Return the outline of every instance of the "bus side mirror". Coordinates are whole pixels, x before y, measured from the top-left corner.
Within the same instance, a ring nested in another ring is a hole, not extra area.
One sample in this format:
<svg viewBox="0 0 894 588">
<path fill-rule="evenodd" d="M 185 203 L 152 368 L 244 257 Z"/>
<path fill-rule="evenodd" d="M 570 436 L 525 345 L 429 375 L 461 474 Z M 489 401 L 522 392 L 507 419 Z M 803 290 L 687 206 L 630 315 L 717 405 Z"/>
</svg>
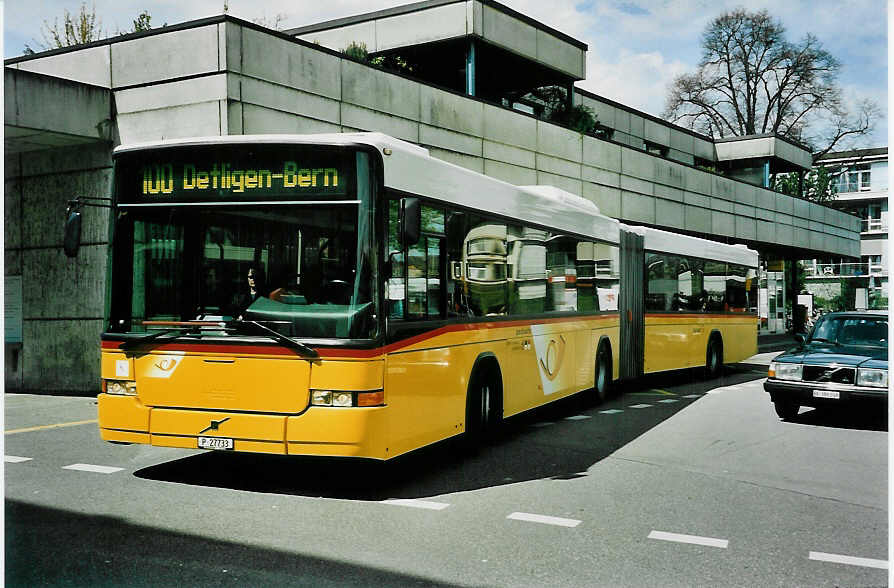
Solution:
<svg viewBox="0 0 894 588">
<path fill-rule="evenodd" d="M 67 211 L 67 217 L 65 223 L 63 245 L 64 251 L 66 256 L 71 258 L 76 257 L 79 249 L 81 236 L 81 212 L 71 205 Z"/>
<path fill-rule="evenodd" d="M 403 198 L 401 201 L 401 214 L 400 223 L 402 240 L 404 247 L 408 247 L 419 242 L 421 231 L 421 206 L 420 201 L 416 198 Z"/>
</svg>

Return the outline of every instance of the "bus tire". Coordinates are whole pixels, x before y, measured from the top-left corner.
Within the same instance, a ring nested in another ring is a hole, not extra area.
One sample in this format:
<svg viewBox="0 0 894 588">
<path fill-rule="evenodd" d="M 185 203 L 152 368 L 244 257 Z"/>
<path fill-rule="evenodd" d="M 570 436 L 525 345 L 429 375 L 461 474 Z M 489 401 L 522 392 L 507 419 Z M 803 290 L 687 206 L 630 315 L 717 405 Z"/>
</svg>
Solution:
<svg viewBox="0 0 894 588">
<path fill-rule="evenodd" d="M 607 342 L 599 345 L 595 361 L 594 378 L 593 397 L 596 403 L 600 404 L 608 398 L 611 392 L 612 382 L 612 357 L 610 348 Z"/>
<path fill-rule="evenodd" d="M 472 374 L 467 394 L 465 445 L 467 449 L 475 449 L 483 443 L 493 438 L 502 423 L 502 378 L 500 370 L 495 358 L 483 358 L 477 362 Z"/>
<path fill-rule="evenodd" d="M 707 347 L 706 354 L 705 374 L 708 379 L 713 379 L 717 377 L 721 374 L 723 366 L 723 351 L 722 340 L 719 334 L 712 334 Z"/>
</svg>

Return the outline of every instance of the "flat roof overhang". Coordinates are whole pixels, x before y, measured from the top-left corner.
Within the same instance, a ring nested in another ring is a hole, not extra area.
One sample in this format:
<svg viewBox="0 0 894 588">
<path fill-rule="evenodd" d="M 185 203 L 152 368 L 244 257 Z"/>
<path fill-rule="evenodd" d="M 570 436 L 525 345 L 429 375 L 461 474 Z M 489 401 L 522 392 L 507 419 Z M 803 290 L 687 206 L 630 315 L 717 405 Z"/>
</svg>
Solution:
<svg viewBox="0 0 894 588">
<path fill-rule="evenodd" d="M 769 160 L 771 168 L 771 173 L 779 173 L 811 170 L 813 162 L 809 149 L 777 135 L 754 135 L 748 136 L 714 139 L 718 162 L 733 162 L 745 160 Z"/>
</svg>

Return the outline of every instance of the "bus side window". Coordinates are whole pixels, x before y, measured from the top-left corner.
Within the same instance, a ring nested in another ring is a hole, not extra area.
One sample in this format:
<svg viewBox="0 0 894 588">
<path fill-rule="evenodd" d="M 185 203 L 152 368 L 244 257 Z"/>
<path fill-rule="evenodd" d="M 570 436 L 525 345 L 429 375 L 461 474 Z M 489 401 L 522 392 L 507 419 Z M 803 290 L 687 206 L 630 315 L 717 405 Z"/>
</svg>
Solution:
<svg viewBox="0 0 894 588">
<path fill-rule="evenodd" d="M 386 280 L 385 293 L 388 317 L 400 319 L 404 317 L 405 303 L 405 270 L 404 255 L 400 241 L 399 228 L 399 215 L 400 201 L 392 198 L 389 202 L 389 212 L 387 254 L 390 267 L 390 275 L 385 276 Z"/>
</svg>

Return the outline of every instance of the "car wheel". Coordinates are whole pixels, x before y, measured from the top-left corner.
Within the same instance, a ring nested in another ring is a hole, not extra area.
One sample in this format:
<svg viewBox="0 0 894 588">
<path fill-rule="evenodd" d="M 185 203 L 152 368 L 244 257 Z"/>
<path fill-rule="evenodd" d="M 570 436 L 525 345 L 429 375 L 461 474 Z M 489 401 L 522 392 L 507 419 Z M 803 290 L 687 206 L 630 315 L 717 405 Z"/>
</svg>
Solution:
<svg viewBox="0 0 894 588">
<path fill-rule="evenodd" d="M 774 401 L 774 407 L 776 412 L 779 417 L 784 420 L 791 420 L 799 414 L 800 405 L 790 401 Z"/>
</svg>

